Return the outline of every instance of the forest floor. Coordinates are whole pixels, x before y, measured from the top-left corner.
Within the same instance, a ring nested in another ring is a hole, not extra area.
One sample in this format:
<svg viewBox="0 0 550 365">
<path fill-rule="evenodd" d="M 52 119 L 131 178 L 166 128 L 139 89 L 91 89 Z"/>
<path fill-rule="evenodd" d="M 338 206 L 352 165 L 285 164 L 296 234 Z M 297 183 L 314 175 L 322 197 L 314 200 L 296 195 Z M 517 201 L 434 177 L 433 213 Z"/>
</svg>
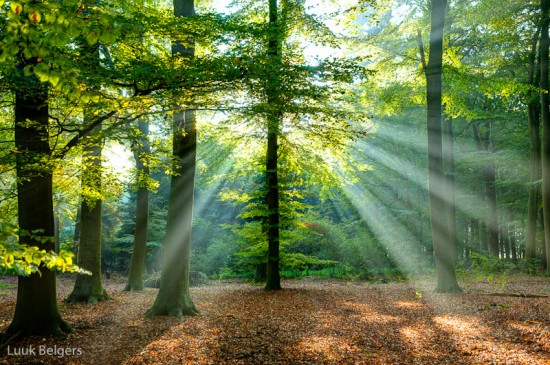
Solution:
<svg viewBox="0 0 550 365">
<path fill-rule="evenodd" d="M 29 338 L 14 342 L 0 350 L 0 364 L 157 364 L 161 365 L 178 364 L 550 364 L 550 278 L 514 276 L 502 283 L 474 282 L 462 283 L 464 294 L 433 294 L 434 281 L 428 278 L 417 281 L 380 284 L 307 278 L 283 281 L 284 291 L 264 292 L 263 287 L 234 281 L 225 282 L 211 281 L 206 285 L 190 289 L 196 305 L 201 311 L 201 316 L 182 318 L 144 318 L 143 314 L 153 303 L 157 290 L 149 289 L 139 293 L 122 292 L 125 280 L 106 280 L 106 287 L 113 300 L 92 305 L 59 303 L 62 317 L 76 329 L 67 339 Z M 0 278 L 0 332 L 4 332 L 12 319 L 15 302 L 15 278 Z M 73 279 L 61 278 L 58 284 L 59 298 L 65 298 L 72 289 Z M 37 356 L 17 356 L 14 352 L 33 347 Z M 39 355 L 48 349 L 54 353 Z M 74 353 L 62 356 L 64 350 Z"/>
</svg>

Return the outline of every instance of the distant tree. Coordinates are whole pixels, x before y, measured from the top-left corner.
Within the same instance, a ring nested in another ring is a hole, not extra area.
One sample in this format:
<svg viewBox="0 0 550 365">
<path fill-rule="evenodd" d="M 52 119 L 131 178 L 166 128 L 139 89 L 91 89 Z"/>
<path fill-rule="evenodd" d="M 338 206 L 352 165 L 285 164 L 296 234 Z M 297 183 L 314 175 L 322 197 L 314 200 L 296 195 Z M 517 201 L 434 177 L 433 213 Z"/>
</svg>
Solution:
<svg viewBox="0 0 550 365">
<path fill-rule="evenodd" d="M 80 233 L 77 260 L 78 265 L 92 273 L 92 275 L 77 274 L 73 290 L 66 300 L 68 302 L 79 302 L 94 303 L 109 299 L 108 295 L 102 284 L 101 255 L 102 220 L 102 154 L 101 125 L 99 125 L 88 139 L 88 143 L 84 143 L 82 155 L 82 187 L 83 195 L 81 199 L 80 216 Z"/>
<path fill-rule="evenodd" d="M 141 120 L 137 123 L 140 134 L 138 141 L 138 147 L 134 154 L 137 171 L 137 197 L 135 213 L 135 223 L 133 248 L 128 282 L 125 288 L 126 291 L 139 291 L 143 290 L 143 277 L 145 266 L 149 208 L 149 192 L 147 183 L 149 178 L 150 173 L 148 164 L 143 161 L 150 152 L 150 148 L 148 139 L 149 131 L 149 124 L 145 121 Z"/>
</svg>

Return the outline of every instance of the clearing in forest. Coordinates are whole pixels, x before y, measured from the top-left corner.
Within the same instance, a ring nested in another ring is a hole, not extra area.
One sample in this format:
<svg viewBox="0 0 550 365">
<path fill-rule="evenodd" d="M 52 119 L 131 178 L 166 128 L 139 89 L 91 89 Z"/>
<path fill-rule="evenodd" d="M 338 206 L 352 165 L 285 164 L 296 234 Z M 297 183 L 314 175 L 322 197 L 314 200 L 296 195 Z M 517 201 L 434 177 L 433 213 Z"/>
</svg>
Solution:
<svg viewBox="0 0 550 365">
<path fill-rule="evenodd" d="M 126 280 L 108 280 L 106 286 L 113 300 L 92 305 L 60 303 L 62 316 L 77 330 L 66 339 L 28 338 L 8 345 L 1 350 L 0 364 L 316 364 L 550 364 L 550 279 L 538 277 L 512 277 L 505 283 L 461 283 L 466 291 L 460 294 L 432 294 L 434 280 L 379 284 L 316 279 L 310 278 L 283 281 L 284 291 L 264 292 L 262 287 L 245 283 L 212 281 L 202 287 L 192 288 L 192 296 L 201 313 L 199 317 L 175 318 L 144 318 L 143 314 L 153 303 L 157 289 L 148 289 L 140 293 L 122 291 Z M 15 296 L 14 279 L 2 278 L 0 288 L 0 331 L 5 331 L 13 315 Z M 59 298 L 66 298 L 74 281 L 64 278 L 58 284 Z M 14 355 L 15 350 L 34 349 L 35 355 Z M 49 349 L 50 354 L 39 354 Z"/>
</svg>

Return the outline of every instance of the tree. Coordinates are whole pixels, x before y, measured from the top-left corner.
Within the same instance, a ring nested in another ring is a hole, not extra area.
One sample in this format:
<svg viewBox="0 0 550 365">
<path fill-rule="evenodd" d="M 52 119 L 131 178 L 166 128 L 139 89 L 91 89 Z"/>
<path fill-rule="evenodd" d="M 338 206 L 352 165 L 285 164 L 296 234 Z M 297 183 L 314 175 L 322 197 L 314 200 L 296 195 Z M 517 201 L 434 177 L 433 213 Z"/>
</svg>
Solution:
<svg viewBox="0 0 550 365">
<path fill-rule="evenodd" d="M 82 161 L 83 165 L 81 178 L 83 194 L 81 199 L 80 216 L 80 233 L 78 251 L 78 265 L 92 273 L 92 275 L 77 275 L 73 290 L 66 300 L 68 302 L 79 302 L 96 303 L 110 298 L 102 284 L 101 257 L 102 215 L 102 164 L 101 160 L 102 148 L 102 143 L 100 135 L 102 125 L 99 125 L 88 139 L 88 144 L 83 145 Z"/>
<path fill-rule="evenodd" d="M 537 219 L 539 210 L 540 196 L 541 160 L 540 109 L 540 99 L 534 90 L 529 91 L 527 105 L 527 112 L 528 126 L 530 134 L 530 178 L 528 207 L 527 228 L 525 254 L 526 258 L 533 260 L 536 256 Z M 540 65 L 537 61 L 537 46 L 539 42 L 539 31 L 537 30 L 533 39 L 529 56 L 529 65 L 527 83 L 535 88 L 540 77 Z"/>
<path fill-rule="evenodd" d="M 425 69 L 427 90 L 427 116 L 428 138 L 428 175 L 432 237 L 438 283 L 436 288 L 436 292 L 456 292 L 461 290 L 457 283 L 452 251 L 456 250 L 455 239 L 448 236 L 448 225 L 446 221 L 448 208 L 445 201 L 445 180 L 443 172 L 442 125 L 442 77 L 443 33 L 447 3 L 447 0 L 431 0 L 431 23 L 429 59 Z"/>
<path fill-rule="evenodd" d="M 550 14 L 550 0 L 541 0 L 540 4 L 542 13 L 541 26 L 540 53 L 540 64 L 541 70 L 540 74 L 541 100 L 541 121 L 543 133 L 542 138 L 542 190 L 543 216 L 547 262 L 550 263 L 550 100 L 549 91 L 550 93 L 549 78 L 549 56 L 550 40 L 549 36 Z M 546 274 L 550 277 L 550 264 L 546 268 Z"/>
<path fill-rule="evenodd" d="M 128 282 L 125 288 L 126 291 L 139 291 L 143 290 L 143 277 L 145 265 L 148 227 L 149 201 L 149 193 L 147 183 L 150 171 L 148 165 L 143 161 L 150 152 L 150 148 L 148 139 L 149 129 L 148 123 L 142 120 L 138 120 L 138 128 L 140 133 L 140 137 L 137 142 L 139 145 L 137 149 L 134 153 L 137 171 L 137 197 L 135 213 L 135 218 L 134 241 Z"/>
<path fill-rule="evenodd" d="M 269 110 L 267 122 L 266 181 L 266 198 L 268 214 L 266 231 L 268 244 L 266 280 L 265 290 L 281 290 L 279 269 L 280 225 L 279 198 L 278 167 L 278 138 L 282 115 L 280 98 L 281 84 L 279 73 L 281 66 L 281 29 L 277 17 L 278 9 L 277 0 L 269 0 L 269 29 L 268 56 L 267 60 L 269 70 L 266 85 L 267 102 Z"/>
<path fill-rule="evenodd" d="M 52 189 L 52 166 L 49 138 L 48 90 L 35 76 L 21 76 L 18 80 L 20 88 L 16 90 L 15 107 L 15 144 L 17 151 L 16 157 L 19 231 L 20 243 L 51 251 L 55 249 Z M 6 332 L 7 336 L 48 335 L 62 336 L 71 331 L 71 327 L 61 318 L 56 302 L 56 273 L 42 266 L 41 273 L 34 273 L 27 277 L 19 276 L 18 280 L 17 299 L 14 317 Z"/>
<path fill-rule="evenodd" d="M 146 316 L 157 316 L 166 315 L 173 316 L 194 315 L 199 314 L 189 293 L 190 251 L 192 232 L 195 169 L 196 165 L 196 141 L 195 110 L 185 109 L 176 111 L 173 120 L 173 152 L 174 164 L 170 190 L 166 234 L 163 247 L 163 267 L 161 275 L 159 292 L 152 307 L 147 311 Z M 194 0 L 174 0 L 174 14 L 178 17 L 190 17 L 194 15 Z M 189 39 L 187 45 L 177 42 L 172 46 L 172 54 L 181 56 L 185 59 L 191 59 L 194 55 L 193 39 Z"/>
</svg>

